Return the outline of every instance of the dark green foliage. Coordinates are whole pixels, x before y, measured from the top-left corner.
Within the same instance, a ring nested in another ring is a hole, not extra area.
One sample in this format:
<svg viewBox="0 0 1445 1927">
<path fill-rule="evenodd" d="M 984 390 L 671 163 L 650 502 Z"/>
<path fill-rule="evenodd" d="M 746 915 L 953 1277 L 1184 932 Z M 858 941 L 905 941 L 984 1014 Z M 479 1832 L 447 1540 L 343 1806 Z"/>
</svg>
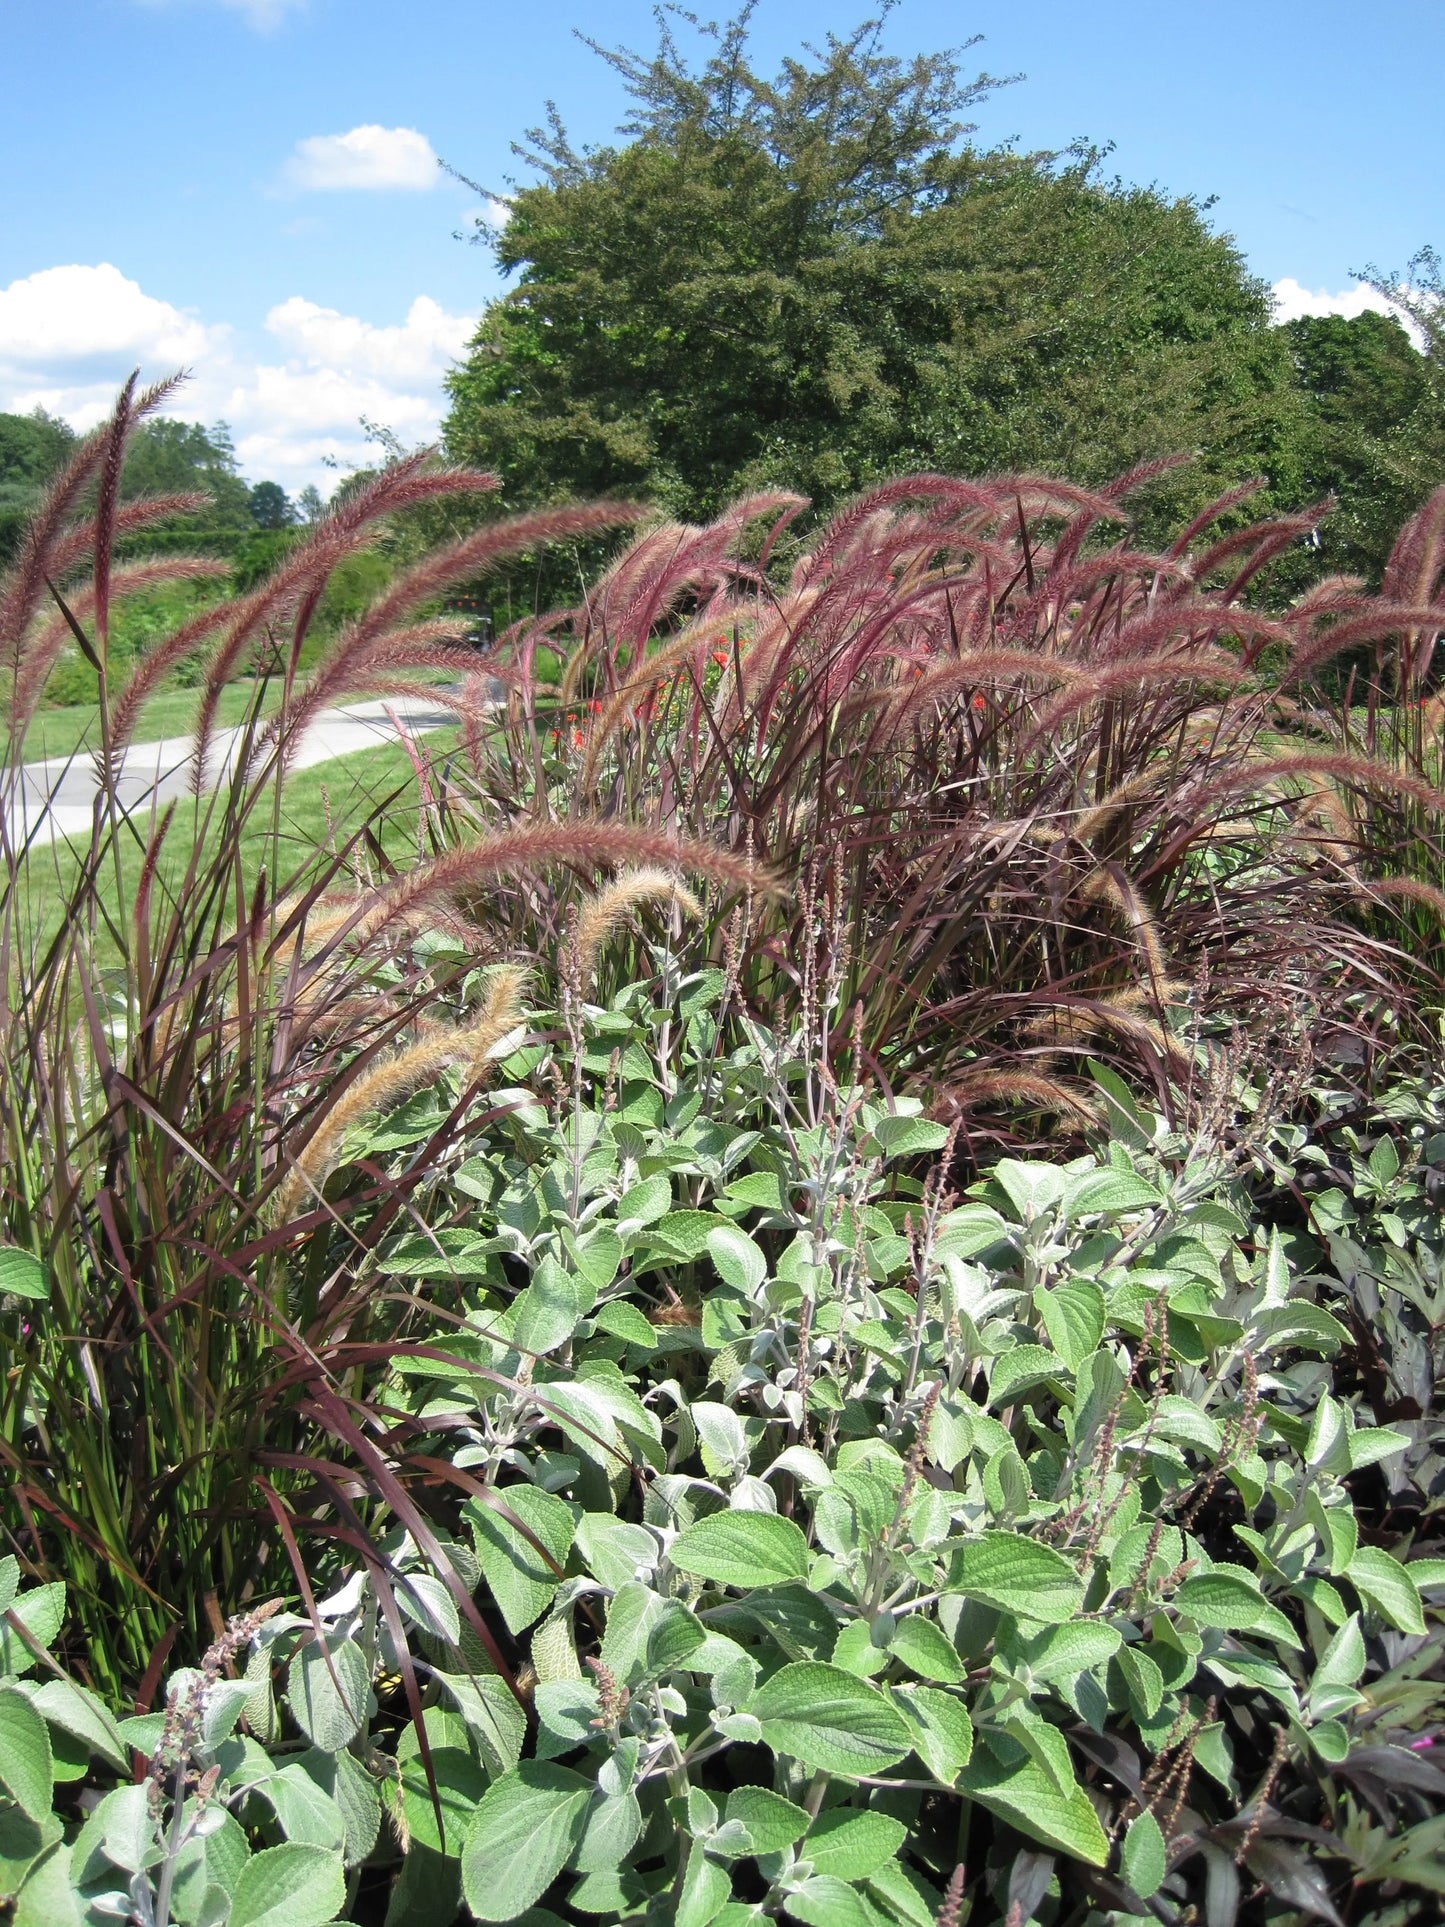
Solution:
<svg viewBox="0 0 1445 1927">
<path fill-rule="evenodd" d="M 1320 528 L 1319 564 L 1378 580 L 1400 522 L 1445 473 L 1445 413 L 1440 406 L 1440 370 L 1412 341 L 1395 317 L 1368 311 L 1351 319 L 1335 316 L 1305 317 L 1284 326 L 1306 403 L 1298 441 L 1302 480 L 1310 494 L 1335 494 L 1339 510 Z"/>
<path fill-rule="evenodd" d="M 613 55 L 637 103 L 626 145 L 575 155 L 558 129 L 542 142 L 542 181 L 517 193 L 496 253 L 519 284 L 485 313 L 469 361 L 453 378 L 449 446 L 498 468 L 509 500 L 527 502 L 630 489 L 694 520 L 742 490 L 770 484 L 803 490 L 823 509 L 862 486 L 911 468 L 973 473 L 1024 466 L 1098 483 L 1142 458 L 1193 448 L 1203 459 L 1157 502 L 1161 518 L 1243 476 L 1266 472 L 1287 499 L 1298 493 L 1290 449 L 1295 398 L 1286 346 L 1270 327 L 1266 291 L 1193 203 L 1106 180 L 1096 153 L 1033 157 L 966 146 L 963 113 L 992 82 L 965 84 L 951 55 L 897 63 L 866 29 L 766 80 L 747 64 L 745 34 L 731 29 L 701 74 L 692 76 L 669 39 L 654 62 Z"/>
<path fill-rule="evenodd" d="M 293 525 L 299 519 L 296 509 L 280 485 L 272 481 L 262 481 L 253 486 L 249 492 L 248 507 L 252 519 L 258 528 L 265 530 L 281 529 Z"/>
<path fill-rule="evenodd" d="M 67 425 L 39 410 L 27 416 L 0 414 L 0 564 L 8 559 L 45 483 L 59 467 L 74 444 L 74 437 Z"/>
</svg>

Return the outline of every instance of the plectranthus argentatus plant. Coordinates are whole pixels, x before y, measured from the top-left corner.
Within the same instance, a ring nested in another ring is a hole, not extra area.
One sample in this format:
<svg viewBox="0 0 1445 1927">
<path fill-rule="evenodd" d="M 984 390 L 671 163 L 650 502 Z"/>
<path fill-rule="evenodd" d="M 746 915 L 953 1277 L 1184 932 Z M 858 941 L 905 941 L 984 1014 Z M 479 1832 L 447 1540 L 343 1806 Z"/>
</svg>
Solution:
<svg viewBox="0 0 1445 1927">
<path fill-rule="evenodd" d="M 1174 1137 L 1101 1068 L 1099 1109 L 1114 1135 L 1071 1163 L 1005 1161 L 961 1198 L 948 1191 L 949 1134 L 911 1103 L 821 1074 L 800 1044 L 744 1025 L 744 1047 L 720 1049 L 727 970 L 677 977 L 571 1016 L 571 1042 L 535 1043 L 510 1061 L 514 1103 L 489 1152 L 460 1171 L 455 1225 L 391 1251 L 397 1270 L 470 1282 L 445 1364 L 402 1362 L 397 1398 L 480 1485 L 462 1506 L 496 1616 L 531 1679 L 535 1725 L 515 1766 L 490 1783 L 460 1846 L 462 1893 L 479 1920 L 546 1919 L 538 1903 L 608 1920 L 926 1923 L 950 1908 L 1060 1920 L 1205 1907 L 1222 1924 L 1259 1888 L 1287 1910 L 1332 1920 L 1355 1869 L 1340 1835 L 1361 1792 L 1403 1824 L 1445 1788 L 1418 1730 L 1435 1705 L 1440 1628 L 1426 1613 L 1445 1566 L 1361 1539 L 1351 1483 L 1409 1443 L 1330 1388 L 1346 1333 L 1293 1236 L 1254 1223 L 1245 1166 Z"/>
<path fill-rule="evenodd" d="M 73 1892 L 78 1916 L 245 1927 L 359 1919 L 742 1927 L 783 1916 L 816 1927 L 1199 1918 L 1226 1927 L 1263 1892 L 1271 1918 L 1337 1921 L 1350 1890 L 1404 1895 L 1399 1920 L 1436 1903 L 1443 1774 L 1434 1758 L 1445 1563 L 1356 1515 L 1364 1481 L 1410 1448 L 1405 1430 L 1371 1422 L 1349 1387 L 1338 1288 L 1297 1230 L 1257 1222 L 1249 1161 L 1174 1135 L 1101 1068 L 1095 1148 L 1071 1161 L 1007 1160 L 959 1190 L 949 1129 L 791 1038 L 719 1020 L 734 989 L 726 966 L 686 975 L 663 949 L 653 979 L 595 1005 L 574 970 L 560 1012 L 529 1012 L 524 1039 L 499 1066 L 494 1120 L 481 1151 L 438 1181 L 425 1220 L 380 1253 L 386 1280 L 434 1306 L 433 1337 L 398 1354 L 378 1402 L 399 1479 L 427 1477 L 455 1495 L 450 1528 L 377 1540 L 388 1586 L 357 1569 L 312 1606 L 232 1626 L 230 1650 L 172 1681 L 167 1709 L 116 1729 L 148 1783 L 109 1791 L 79 1827 L 13 1765 L 18 1725 L 53 1721 L 12 1642 L 0 1699 L 0 1780 L 40 1839 L 18 1885 L 22 1904 Z M 302 1898 L 251 1899 L 281 1868 Z"/>
</svg>

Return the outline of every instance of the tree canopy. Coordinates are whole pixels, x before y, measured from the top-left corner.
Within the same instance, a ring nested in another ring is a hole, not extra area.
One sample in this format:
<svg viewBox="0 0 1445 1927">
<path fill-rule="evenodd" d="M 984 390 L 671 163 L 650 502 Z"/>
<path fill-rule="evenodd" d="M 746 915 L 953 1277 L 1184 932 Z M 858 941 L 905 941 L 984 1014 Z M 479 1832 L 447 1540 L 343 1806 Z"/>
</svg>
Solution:
<svg viewBox="0 0 1445 1927">
<path fill-rule="evenodd" d="M 866 483 L 908 468 L 1045 468 L 1099 481 L 1138 460 L 1184 448 L 1202 453 L 1192 475 L 1172 488 L 1194 498 L 1261 468 L 1289 495 L 1297 491 L 1294 420 L 1300 406 L 1288 348 L 1271 323 L 1267 291 L 1193 202 L 1107 180 L 1097 151 L 1028 155 L 974 145 L 967 114 L 998 82 L 964 76 L 957 51 L 902 61 L 882 50 L 877 22 L 789 61 L 769 80 L 749 64 L 746 8 L 693 70 L 666 25 L 654 57 L 598 49 L 623 77 L 633 103 L 620 144 L 576 153 L 556 116 L 525 151 L 539 177 L 515 193 L 495 250 L 517 284 L 484 313 L 468 359 L 451 379 L 450 450 L 499 469 L 511 505 L 622 490 L 695 518 L 751 485 L 800 487 L 824 508 Z"/>
</svg>

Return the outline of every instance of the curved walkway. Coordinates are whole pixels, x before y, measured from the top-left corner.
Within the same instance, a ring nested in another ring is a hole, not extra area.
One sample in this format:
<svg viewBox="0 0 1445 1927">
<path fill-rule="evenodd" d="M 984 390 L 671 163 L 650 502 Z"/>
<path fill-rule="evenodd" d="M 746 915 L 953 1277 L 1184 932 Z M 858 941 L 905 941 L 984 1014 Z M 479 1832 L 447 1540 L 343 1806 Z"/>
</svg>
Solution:
<svg viewBox="0 0 1445 1927">
<path fill-rule="evenodd" d="M 90 833 L 98 784 L 94 752 L 82 749 L 70 755 L 22 765 L 7 801 L 12 844 Z M 456 714 L 423 695 L 362 703 L 321 711 L 303 738 L 290 767 L 298 769 L 398 741 L 397 723 L 411 735 L 456 724 Z M 149 814 L 153 807 L 190 792 L 192 737 L 184 736 L 130 746 L 123 755 L 116 793 L 126 815 Z M 230 769 L 243 727 L 216 730 L 207 787 L 215 787 Z"/>
</svg>

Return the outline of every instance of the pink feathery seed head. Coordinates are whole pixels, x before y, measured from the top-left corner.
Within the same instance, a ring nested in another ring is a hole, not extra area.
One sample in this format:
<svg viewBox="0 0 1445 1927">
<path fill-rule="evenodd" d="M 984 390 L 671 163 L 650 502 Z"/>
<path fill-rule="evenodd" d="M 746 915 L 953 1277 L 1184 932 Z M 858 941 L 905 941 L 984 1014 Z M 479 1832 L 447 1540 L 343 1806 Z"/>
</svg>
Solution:
<svg viewBox="0 0 1445 1927">
<path fill-rule="evenodd" d="M 45 592 L 46 576 L 59 580 L 73 563 L 59 553 L 68 529 L 68 519 L 80 493 L 104 455 L 104 436 L 99 429 L 81 442 L 43 496 L 24 533 L 16 563 L 0 581 L 0 648 L 13 657 L 18 656 L 21 641 Z"/>
<path fill-rule="evenodd" d="M 1034 713 L 1031 741 L 1046 735 L 1070 717 L 1117 694 L 1139 692 L 1141 700 L 1179 685 L 1220 682 L 1230 687 L 1248 680 L 1248 673 L 1233 656 L 1220 649 L 1200 647 L 1090 666 L 1087 672 Z"/>
<path fill-rule="evenodd" d="M 133 426 L 133 397 L 139 373 L 136 369 L 122 388 L 107 430 L 98 479 L 93 570 L 93 597 L 95 626 L 103 652 L 108 631 L 109 581 L 113 558 L 114 518 L 119 496 L 120 477 L 128 439 Z"/>
<path fill-rule="evenodd" d="M 594 534 L 638 520 L 646 511 L 633 504 L 602 502 L 596 504 L 540 510 L 490 524 L 423 558 L 384 593 L 359 626 L 375 631 L 400 618 L 421 601 L 427 600 L 459 581 L 475 577 L 505 556 L 568 538 Z"/>
<path fill-rule="evenodd" d="M 1234 486 L 1217 497 L 1196 515 L 1172 544 L 1169 553 L 1170 558 L 1177 561 L 1183 558 L 1192 542 L 1216 521 L 1260 492 L 1268 484 L 1264 478 L 1255 478 Z"/>
<path fill-rule="evenodd" d="M 1291 649 L 1298 640 L 1297 626 L 1289 617 L 1276 618 L 1259 611 L 1217 605 L 1206 598 L 1198 597 L 1185 601 L 1166 601 L 1128 620 L 1114 633 L 1103 633 L 1093 659 L 1108 663 L 1159 653 L 1160 645 L 1176 637 L 1181 651 L 1224 636 L 1257 644 L 1273 641 Z"/>
<path fill-rule="evenodd" d="M 115 541 L 160 521 L 198 513 L 210 505 L 212 497 L 203 491 L 186 491 L 157 496 L 136 498 L 118 504 L 114 512 L 112 534 Z M 68 524 L 54 545 L 47 573 L 57 582 L 94 553 L 97 539 L 97 525 L 92 517 Z"/>
<path fill-rule="evenodd" d="M 1286 669 L 1284 685 L 1304 683 L 1323 663 L 1345 651 L 1365 643 L 1385 640 L 1405 631 L 1445 627 L 1445 607 L 1413 607 L 1391 604 L 1381 599 L 1362 598 L 1358 606 L 1361 612 L 1320 631 L 1308 641 L 1297 646 Z"/>
<path fill-rule="evenodd" d="M 1224 772 L 1203 786 L 1192 800 L 1196 816 L 1216 801 L 1242 790 L 1259 790 L 1280 778 L 1323 776 L 1366 790 L 1376 790 L 1407 797 L 1437 816 L 1445 815 L 1445 793 L 1423 780 L 1393 766 L 1364 756 L 1326 752 L 1298 752 L 1250 760 Z"/>
<path fill-rule="evenodd" d="M 765 868 L 720 847 L 660 831 L 620 823 L 583 819 L 529 825 L 495 834 L 477 845 L 449 852 L 364 899 L 360 907 L 373 932 L 426 901 L 442 899 L 477 888 L 496 876 L 562 864 L 585 866 L 656 864 L 704 876 L 728 887 L 775 894 L 780 887 Z"/>
<path fill-rule="evenodd" d="M 1432 492 L 1420 509 L 1406 522 L 1394 544 L 1382 576 L 1381 593 L 1392 600 L 1426 601 L 1434 595 L 1445 560 L 1445 483 Z"/>
<path fill-rule="evenodd" d="M 156 382 L 136 396 L 137 369 L 124 385 L 118 397 L 112 419 L 104 433 L 104 445 L 98 473 L 93 569 L 95 627 L 103 651 L 108 631 L 111 576 L 122 470 L 130 438 L 145 416 L 155 411 L 185 379 L 180 373 Z"/>
<path fill-rule="evenodd" d="M 1269 518 L 1225 534 L 1200 556 L 1191 559 L 1188 580 L 1197 584 L 1213 573 L 1232 556 L 1245 553 L 1246 560 L 1234 578 L 1222 588 L 1206 592 L 1216 601 L 1229 602 L 1235 598 L 1265 563 L 1294 541 L 1308 534 L 1327 511 L 1329 502 L 1322 502 L 1292 515 Z"/>
</svg>

